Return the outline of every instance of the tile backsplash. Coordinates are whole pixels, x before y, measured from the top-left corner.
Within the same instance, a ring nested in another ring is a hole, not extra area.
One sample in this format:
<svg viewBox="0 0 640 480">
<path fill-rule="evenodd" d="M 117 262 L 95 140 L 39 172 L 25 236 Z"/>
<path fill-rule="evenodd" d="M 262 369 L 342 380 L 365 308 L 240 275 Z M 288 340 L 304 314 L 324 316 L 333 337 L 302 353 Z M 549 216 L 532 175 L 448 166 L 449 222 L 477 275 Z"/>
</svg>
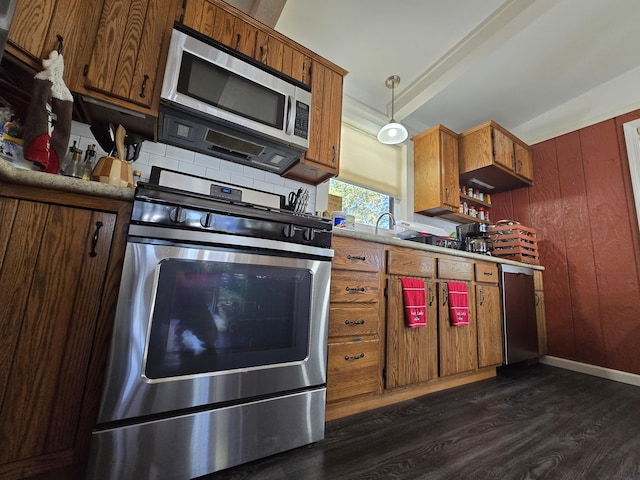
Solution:
<svg viewBox="0 0 640 480">
<path fill-rule="evenodd" d="M 133 169 L 141 172 L 140 180 L 148 181 L 152 166 L 160 167 L 211 179 L 215 181 L 230 183 L 259 190 L 282 195 L 286 198 L 289 193 L 299 188 L 308 189 L 310 196 L 309 203 L 307 208 L 308 212 L 315 213 L 316 193 L 316 187 L 307 184 L 284 178 L 272 173 L 213 157 L 165 144 L 146 141 L 142 144 L 140 156 L 132 165 Z M 97 152 L 96 160 L 102 156 L 107 155 L 97 143 L 88 125 L 74 121 L 72 125 L 70 143 L 77 142 L 77 147 L 84 151 L 91 144 L 95 144 Z"/>
</svg>

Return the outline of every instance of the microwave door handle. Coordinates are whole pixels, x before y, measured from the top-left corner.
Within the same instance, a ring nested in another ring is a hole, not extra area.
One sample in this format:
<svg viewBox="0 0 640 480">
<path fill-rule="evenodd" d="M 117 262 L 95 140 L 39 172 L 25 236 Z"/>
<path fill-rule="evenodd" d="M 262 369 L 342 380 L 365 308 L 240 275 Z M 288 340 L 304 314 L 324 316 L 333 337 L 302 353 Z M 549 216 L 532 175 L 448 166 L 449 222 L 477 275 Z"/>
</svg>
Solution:
<svg viewBox="0 0 640 480">
<path fill-rule="evenodd" d="M 287 97 L 286 126 L 285 133 L 288 135 L 292 135 L 294 127 L 295 117 L 293 113 L 293 97 L 289 95 Z"/>
</svg>

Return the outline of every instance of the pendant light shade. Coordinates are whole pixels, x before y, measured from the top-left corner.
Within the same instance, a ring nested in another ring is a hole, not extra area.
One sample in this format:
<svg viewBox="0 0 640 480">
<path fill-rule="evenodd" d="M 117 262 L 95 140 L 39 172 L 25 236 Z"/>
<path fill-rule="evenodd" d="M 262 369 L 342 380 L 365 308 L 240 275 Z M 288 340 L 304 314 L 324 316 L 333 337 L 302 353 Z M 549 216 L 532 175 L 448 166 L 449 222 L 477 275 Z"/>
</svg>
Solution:
<svg viewBox="0 0 640 480">
<path fill-rule="evenodd" d="M 396 75 L 392 75 L 386 80 L 385 85 L 392 90 L 392 98 L 391 119 L 389 123 L 382 127 L 378 133 L 377 137 L 380 142 L 384 144 L 400 144 L 408 138 L 408 133 L 405 127 L 401 124 L 395 121 L 394 117 L 394 90 L 400 81 L 400 77 Z"/>
</svg>

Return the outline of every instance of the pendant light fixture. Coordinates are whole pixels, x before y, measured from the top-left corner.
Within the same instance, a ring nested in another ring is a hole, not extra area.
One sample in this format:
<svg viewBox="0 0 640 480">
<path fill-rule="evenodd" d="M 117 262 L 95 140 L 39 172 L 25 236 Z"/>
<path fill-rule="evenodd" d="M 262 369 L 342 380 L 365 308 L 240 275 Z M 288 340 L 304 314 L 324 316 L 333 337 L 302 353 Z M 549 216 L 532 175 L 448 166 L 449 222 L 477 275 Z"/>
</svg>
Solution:
<svg viewBox="0 0 640 480">
<path fill-rule="evenodd" d="M 384 144 L 400 144 L 408 138 L 408 133 L 405 127 L 401 124 L 396 122 L 394 118 L 394 92 L 395 88 L 400 82 L 400 77 L 397 75 L 392 75 L 385 82 L 386 87 L 391 89 L 392 91 L 391 119 L 389 123 L 382 127 L 378 133 L 377 137 L 380 142 Z"/>
</svg>

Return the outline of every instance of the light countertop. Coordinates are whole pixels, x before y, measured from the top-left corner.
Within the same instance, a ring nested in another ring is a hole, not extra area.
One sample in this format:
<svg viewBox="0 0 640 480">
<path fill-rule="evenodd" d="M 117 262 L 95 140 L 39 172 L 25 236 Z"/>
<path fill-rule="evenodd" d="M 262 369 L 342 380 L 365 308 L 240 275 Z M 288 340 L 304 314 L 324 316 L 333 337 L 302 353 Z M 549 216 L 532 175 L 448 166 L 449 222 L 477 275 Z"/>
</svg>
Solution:
<svg viewBox="0 0 640 480">
<path fill-rule="evenodd" d="M 27 185 L 73 193 L 83 194 L 119 200 L 127 200 L 132 201 L 135 189 L 133 188 L 121 187 L 59 175 L 23 169 L 14 167 L 10 162 L 0 158 L 0 183 L 9 183 Z"/>
<path fill-rule="evenodd" d="M 333 235 L 368 241 L 425 251 L 443 255 L 447 255 L 502 264 L 507 264 L 522 267 L 528 267 L 535 270 L 544 270 L 544 267 L 505 259 L 488 255 L 477 254 L 451 248 L 447 248 L 430 245 L 397 238 L 390 235 L 376 235 L 372 233 L 347 229 L 333 228 Z"/>
</svg>

